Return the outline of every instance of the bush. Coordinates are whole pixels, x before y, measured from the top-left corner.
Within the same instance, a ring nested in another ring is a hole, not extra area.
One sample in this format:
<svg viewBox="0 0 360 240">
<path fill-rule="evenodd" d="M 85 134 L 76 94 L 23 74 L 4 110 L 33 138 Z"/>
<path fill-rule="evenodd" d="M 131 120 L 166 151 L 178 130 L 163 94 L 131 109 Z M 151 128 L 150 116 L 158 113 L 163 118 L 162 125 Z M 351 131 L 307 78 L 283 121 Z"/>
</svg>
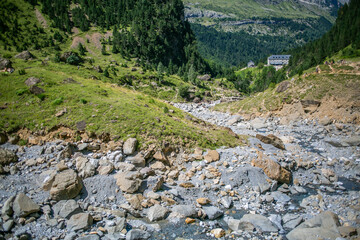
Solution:
<svg viewBox="0 0 360 240">
<path fill-rule="evenodd" d="M 54 105 L 59 105 L 63 103 L 63 97 L 61 97 L 56 99 L 51 103 Z"/>
<path fill-rule="evenodd" d="M 84 99 L 80 99 L 80 101 L 82 104 L 86 104 L 87 102 L 88 101 Z"/>
<path fill-rule="evenodd" d="M 42 93 L 40 94 L 35 95 L 42 101 L 45 99 L 45 94 Z"/>
<path fill-rule="evenodd" d="M 19 75 L 25 75 L 26 73 L 24 69 L 21 69 L 17 72 L 19 72 Z"/>
<path fill-rule="evenodd" d="M 73 54 L 69 56 L 66 60 L 67 63 L 73 65 L 78 65 L 81 61 L 80 57 L 79 57 L 75 54 Z"/>
<path fill-rule="evenodd" d="M 19 89 L 16 91 L 16 95 L 20 96 L 26 93 L 28 93 L 28 89 L 24 88 L 23 89 Z"/>
<path fill-rule="evenodd" d="M 3 55 L 3 57 L 8 59 L 13 57 L 12 56 L 12 55 L 8 53 L 7 53 Z"/>
<path fill-rule="evenodd" d="M 166 105 L 163 109 L 164 114 L 165 113 L 169 113 L 169 110 L 167 106 Z"/>
<path fill-rule="evenodd" d="M 185 86 L 183 85 L 179 87 L 179 94 L 182 98 L 186 98 L 187 97 L 189 93 L 188 94 L 189 86 Z"/>
</svg>

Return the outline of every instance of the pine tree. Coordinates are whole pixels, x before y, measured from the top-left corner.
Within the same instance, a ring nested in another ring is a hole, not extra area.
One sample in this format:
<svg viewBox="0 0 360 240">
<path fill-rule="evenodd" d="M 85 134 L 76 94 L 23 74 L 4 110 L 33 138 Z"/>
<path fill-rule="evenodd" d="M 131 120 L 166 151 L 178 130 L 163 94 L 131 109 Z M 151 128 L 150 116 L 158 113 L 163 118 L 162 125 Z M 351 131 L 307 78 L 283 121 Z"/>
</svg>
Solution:
<svg viewBox="0 0 360 240">
<path fill-rule="evenodd" d="M 86 51 L 86 48 L 81 44 L 83 43 L 79 43 L 78 50 L 79 50 L 79 54 L 82 56 L 84 56 Z"/>
</svg>

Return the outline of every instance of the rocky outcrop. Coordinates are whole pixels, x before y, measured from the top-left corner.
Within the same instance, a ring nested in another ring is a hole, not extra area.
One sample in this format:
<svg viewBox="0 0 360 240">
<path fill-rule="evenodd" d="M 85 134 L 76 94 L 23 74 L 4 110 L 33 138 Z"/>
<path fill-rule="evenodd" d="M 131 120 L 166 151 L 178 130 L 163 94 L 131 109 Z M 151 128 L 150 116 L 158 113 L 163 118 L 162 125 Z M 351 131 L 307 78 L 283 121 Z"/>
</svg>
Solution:
<svg viewBox="0 0 360 240">
<path fill-rule="evenodd" d="M 11 68 L 12 66 L 12 64 L 10 60 L 9 59 L 1 58 L 0 56 L 0 70 L 2 70 L 6 68 Z"/>
<path fill-rule="evenodd" d="M 13 151 L 1 148 L 0 149 L 0 165 L 3 166 L 10 165 L 8 164 L 14 163 L 18 161 L 18 157 L 16 155 Z"/>
<path fill-rule="evenodd" d="M 30 60 L 34 58 L 35 58 L 32 53 L 29 53 L 31 52 L 27 50 L 25 51 L 24 51 L 16 55 L 15 54 L 15 58 L 26 60 Z"/>
<path fill-rule="evenodd" d="M 127 171 L 125 172 L 119 172 L 113 177 L 116 179 L 116 183 L 123 192 L 130 193 L 135 193 L 139 188 L 142 182 L 142 180 L 140 180 L 141 176 L 139 172 L 137 171 Z"/>
</svg>

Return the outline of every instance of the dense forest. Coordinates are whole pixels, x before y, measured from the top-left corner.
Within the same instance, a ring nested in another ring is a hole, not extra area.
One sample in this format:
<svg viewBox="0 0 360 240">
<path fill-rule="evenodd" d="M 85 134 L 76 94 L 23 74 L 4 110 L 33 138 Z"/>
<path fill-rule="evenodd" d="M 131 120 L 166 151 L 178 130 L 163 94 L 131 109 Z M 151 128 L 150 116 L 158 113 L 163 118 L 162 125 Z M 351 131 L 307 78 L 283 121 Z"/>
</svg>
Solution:
<svg viewBox="0 0 360 240">
<path fill-rule="evenodd" d="M 356 53 L 355 49 L 360 49 L 360 33 L 359 29 L 360 23 L 360 1 L 356 0 L 352 0 L 340 8 L 338 12 L 338 17 L 334 26 L 324 35 L 319 39 L 303 46 L 289 51 L 292 56 L 290 60 L 288 68 L 291 72 L 290 75 L 300 74 L 307 69 L 321 63 L 328 57 L 345 48 L 351 44 L 351 47 L 347 48 L 343 54 L 345 56 L 352 56 Z"/>
<path fill-rule="evenodd" d="M 306 27 L 305 23 L 283 18 L 273 18 L 263 25 L 273 28 L 275 32 L 267 34 L 251 34 L 246 31 L 229 32 L 219 31 L 211 27 L 207 27 L 199 24 L 190 24 L 197 38 L 200 53 L 206 58 L 214 62 L 226 67 L 243 65 L 251 60 L 257 61 L 272 54 L 275 54 L 298 46 L 306 42 L 319 38 L 327 31 L 331 28 L 332 24 L 323 17 L 317 19 L 306 19 L 306 24 L 312 27 Z M 281 29 L 288 29 L 288 34 L 276 35 L 272 35 Z"/>
</svg>

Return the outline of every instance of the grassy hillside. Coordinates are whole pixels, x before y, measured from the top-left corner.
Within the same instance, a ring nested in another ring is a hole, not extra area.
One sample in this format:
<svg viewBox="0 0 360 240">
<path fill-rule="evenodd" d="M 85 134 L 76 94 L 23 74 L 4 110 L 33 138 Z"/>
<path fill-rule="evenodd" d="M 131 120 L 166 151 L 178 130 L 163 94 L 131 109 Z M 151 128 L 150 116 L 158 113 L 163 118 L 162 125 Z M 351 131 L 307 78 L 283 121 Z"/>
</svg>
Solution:
<svg viewBox="0 0 360 240">
<path fill-rule="evenodd" d="M 360 94 L 360 70 L 359 66 L 360 58 L 344 58 L 341 51 L 340 53 L 331 58 L 326 59 L 329 63 L 334 60 L 334 64 L 323 64 L 307 70 L 302 75 L 298 75 L 289 80 L 289 87 L 286 91 L 278 92 L 277 88 L 279 84 L 262 92 L 250 96 L 241 101 L 229 103 L 223 103 L 215 106 L 214 110 L 221 111 L 230 112 L 234 114 L 246 114 L 254 116 L 259 115 L 268 115 L 269 112 L 282 117 L 287 117 L 292 114 L 307 115 L 308 118 L 311 115 L 316 118 L 331 117 L 341 122 L 360 122 Z M 320 106 L 316 106 L 310 111 L 303 106 L 306 100 L 319 102 Z"/>
</svg>

